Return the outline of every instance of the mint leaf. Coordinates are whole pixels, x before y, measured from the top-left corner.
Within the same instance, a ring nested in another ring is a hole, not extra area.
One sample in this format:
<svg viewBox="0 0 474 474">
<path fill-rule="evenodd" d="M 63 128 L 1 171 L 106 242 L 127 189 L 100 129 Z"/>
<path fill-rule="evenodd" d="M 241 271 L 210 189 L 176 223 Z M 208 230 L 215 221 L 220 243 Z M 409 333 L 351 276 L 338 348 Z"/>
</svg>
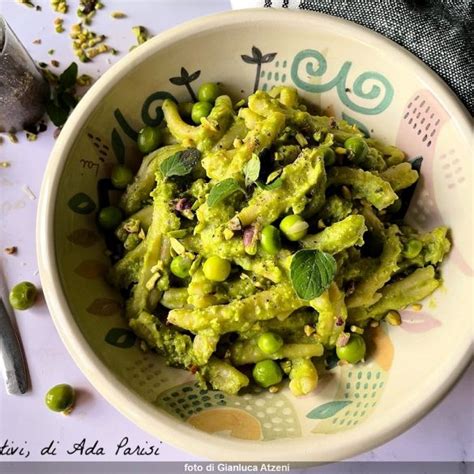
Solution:
<svg viewBox="0 0 474 474">
<path fill-rule="evenodd" d="M 221 181 L 214 185 L 209 194 L 207 201 L 209 207 L 212 207 L 219 203 L 228 197 L 236 192 L 241 192 L 245 194 L 244 191 L 239 184 L 234 178 L 228 178 Z"/>
<path fill-rule="evenodd" d="M 200 158 L 201 154 L 196 148 L 190 148 L 174 154 L 162 162 L 160 166 L 160 170 L 164 177 L 167 178 L 173 176 L 184 176 L 190 173 Z"/>
<path fill-rule="evenodd" d="M 69 106 L 63 107 L 56 105 L 52 100 L 46 104 L 46 111 L 49 117 L 55 126 L 60 127 L 65 123 L 68 117 L 69 113 Z"/>
<path fill-rule="evenodd" d="M 306 300 L 310 300 L 319 296 L 329 287 L 334 278 L 337 268 L 336 261 L 330 254 L 317 250 L 299 250 L 292 258 L 290 269 L 290 278 L 294 289 L 299 298 Z"/>
<path fill-rule="evenodd" d="M 283 182 L 282 178 L 277 178 L 277 179 L 268 184 L 266 184 L 260 181 L 256 181 L 257 186 L 261 189 L 264 190 L 273 190 L 278 188 L 282 186 Z"/>
<path fill-rule="evenodd" d="M 258 155 L 252 153 L 252 158 L 246 163 L 243 169 L 244 174 L 245 178 L 245 186 L 247 187 L 251 184 L 257 181 L 260 173 L 261 164 Z"/>
<path fill-rule="evenodd" d="M 59 86 L 64 90 L 72 88 L 76 83 L 78 72 L 78 68 L 77 64 L 73 61 L 68 68 L 63 71 L 59 77 Z"/>
</svg>

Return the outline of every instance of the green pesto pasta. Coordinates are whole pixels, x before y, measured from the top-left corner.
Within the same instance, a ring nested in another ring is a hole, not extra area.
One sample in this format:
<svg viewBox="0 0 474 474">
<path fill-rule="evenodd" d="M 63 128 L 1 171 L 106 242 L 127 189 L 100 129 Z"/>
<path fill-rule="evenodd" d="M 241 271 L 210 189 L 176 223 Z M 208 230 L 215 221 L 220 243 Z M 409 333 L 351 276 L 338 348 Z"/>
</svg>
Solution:
<svg viewBox="0 0 474 474">
<path fill-rule="evenodd" d="M 388 314 L 423 300 L 441 285 L 440 266 L 451 247 L 447 226 L 421 232 L 401 221 L 398 209 L 420 176 L 400 149 L 367 137 L 355 126 L 331 117 L 312 115 L 296 89 L 282 85 L 233 101 L 228 95 L 212 96 L 212 102 L 198 103 L 199 115 L 193 113 L 194 124 L 180 114 L 181 107 L 169 98 L 162 103 L 164 122 L 158 125 L 163 145 L 143 158 L 133 181 L 126 187 L 118 203 L 125 220 L 108 234 L 108 240 L 121 248 L 111 250 L 114 263 L 108 275 L 109 283 L 126 295 L 125 312 L 129 326 L 146 345 L 164 358 L 167 364 L 192 372 L 203 385 L 235 395 L 250 384 L 259 384 L 273 392 L 286 385 L 294 396 L 304 396 L 316 389 L 319 371 L 327 359 L 338 355 L 344 363 L 353 362 L 343 347 L 357 339 L 364 351 L 365 326 L 383 323 Z"/>
</svg>

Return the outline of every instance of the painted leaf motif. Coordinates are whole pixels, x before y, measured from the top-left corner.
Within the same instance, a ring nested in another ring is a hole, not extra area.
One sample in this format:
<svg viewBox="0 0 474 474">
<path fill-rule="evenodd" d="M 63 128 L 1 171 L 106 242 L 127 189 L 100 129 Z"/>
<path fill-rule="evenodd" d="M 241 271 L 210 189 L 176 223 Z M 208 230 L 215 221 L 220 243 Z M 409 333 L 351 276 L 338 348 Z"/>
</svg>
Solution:
<svg viewBox="0 0 474 474">
<path fill-rule="evenodd" d="M 125 134 L 135 142 L 136 142 L 138 137 L 138 133 L 131 127 L 123 115 L 121 111 L 117 108 L 114 112 L 114 116 L 120 126 Z"/>
<path fill-rule="evenodd" d="M 400 328 L 408 332 L 419 333 L 426 332 L 431 330 L 437 327 L 441 326 L 441 322 L 429 314 L 425 312 L 416 312 L 404 311 L 402 314 L 402 323 L 400 326 Z"/>
<path fill-rule="evenodd" d="M 173 77 L 169 79 L 170 82 L 175 85 L 181 86 L 187 83 L 187 81 L 186 79 L 179 76 L 175 77 Z"/>
<path fill-rule="evenodd" d="M 94 260 L 85 260 L 79 264 L 74 270 L 75 273 L 80 276 L 87 279 L 95 279 L 101 277 L 105 275 L 108 269 L 107 265 L 101 262 Z"/>
<path fill-rule="evenodd" d="M 105 337 L 105 341 L 109 344 L 116 347 L 120 348 L 125 349 L 132 347 L 135 343 L 137 338 L 135 334 L 130 330 L 123 328 L 111 328 Z"/>
<path fill-rule="evenodd" d="M 202 71 L 198 70 L 191 74 L 188 78 L 188 82 L 192 82 L 194 81 L 200 76 L 201 72 Z"/>
<path fill-rule="evenodd" d="M 334 401 L 323 404 L 310 411 L 306 416 L 311 419 L 325 419 L 331 417 L 348 405 L 353 402 L 350 400 L 344 400 L 342 401 Z"/>
<path fill-rule="evenodd" d="M 100 239 L 98 235 L 94 232 L 88 229 L 84 228 L 80 228 L 75 230 L 70 234 L 67 237 L 69 241 L 76 245 L 87 248 L 95 244 Z"/>
<path fill-rule="evenodd" d="M 68 202 L 68 205 L 71 210 L 79 214 L 89 214 L 93 212 L 96 208 L 96 204 L 94 202 L 87 194 L 80 192 L 71 197 Z"/>
<path fill-rule="evenodd" d="M 107 298 L 98 298 L 93 301 L 87 308 L 87 312 L 99 316 L 111 316 L 120 312 L 121 308 L 120 303 L 114 300 Z"/>
<path fill-rule="evenodd" d="M 263 62 L 261 63 L 268 63 L 273 61 L 277 54 L 278 53 L 268 53 L 263 56 L 261 61 Z"/>
<path fill-rule="evenodd" d="M 114 128 L 111 135 L 111 142 L 114 153 L 117 160 L 120 164 L 123 164 L 125 160 L 125 148 L 121 137 L 116 128 Z"/>
<path fill-rule="evenodd" d="M 252 55 L 254 59 L 255 59 L 257 63 L 261 62 L 262 58 L 262 53 L 260 49 L 254 46 L 252 48 Z"/>
<path fill-rule="evenodd" d="M 162 122 L 163 118 L 163 113 L 161 105 L 163 100 L 170 99 L 177 103 L 176 98 L 171 94 L 165 91 L 157 91 L 148 96 L 143 104 L 141 113 L 142 119 L 145 124 L 153 127 L 157 126 Z M 150 114 L 151 105 L 155 102 L 159 102 L 160 105 L 154 106 L 155 117 L 152 117 Z M 177 78 L 171 78 L 170 81 L 172 80 Z M 182 85 L 181 83 L 176 85 Z"/>
<path fill-rule="evenodd" d="M 242 60 L 246 63 L 251 64 L 256 64 L 257 62 L 254 58 L 247 55 L 241 55 Z"/>
<path fill-rule="evenodd" d="M 184 78 L 188 78 L 189 76 L 189 74 L 187 70 L 183 67 L 181 69 L 181 76 Z"/>
</svg>

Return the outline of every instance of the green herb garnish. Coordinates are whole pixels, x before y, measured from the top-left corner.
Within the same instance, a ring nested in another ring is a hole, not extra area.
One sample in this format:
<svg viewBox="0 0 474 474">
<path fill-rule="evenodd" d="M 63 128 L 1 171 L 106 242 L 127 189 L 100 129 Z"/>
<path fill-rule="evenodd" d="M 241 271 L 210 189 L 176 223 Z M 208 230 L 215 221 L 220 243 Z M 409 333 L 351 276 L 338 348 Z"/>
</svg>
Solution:
<svg viewBox="0 0 474 474">
<path fill-rule="evenodd" d="M 190 148 L 176 153 L 162 162 L 160 166 L 160 170 L 164 177 L 167 178 L 173 176 L 184 176 L 190 173 L 200 158 L 201 154 L 196 148 Z"/>
<path fill-rule="evenodd" d="M 57 79 L 57 82 L 51 84 L 51 96 L 49 101 L 46 106 L 47 113 L 52 122 L 58 127 L 64 125 L 71 110 L 76 106 L 77 102 L 75 87 L 78 73 L 78 68 L 77 64 L 73 62 L 68 68 L 61 73 Z"/>
<path fill-rule="evenodd" d="M 243 190 L 238 181 L 233 178 L 227 178 L 217 183 L 211 190 L 208 197 L 207 202 L 210 208 L 214 206 L 233 194 L 237 192 L 241 192 L 245 194 L 244 190 Z"/>
<path fill-rule="evenodd" d="M 244 174 L 245 178 L 245 186 L 247 187 L 251 184 L 257 181 L 260 173 L 261 165 L 258 155 L 253 154 L 251 159 L 246 163 L 243 169 Z"/>
<path fill-rule="evenodd" d="M 330 285 L 334 278 L 337 268 L 336 261 L 330 254 L 317 250 L 299 250 L 292 258 L 290 269 L 290 276 L 293 287 L 297 295 L 304 300 L 311 300 L 321 295 Z"/>
</svg>

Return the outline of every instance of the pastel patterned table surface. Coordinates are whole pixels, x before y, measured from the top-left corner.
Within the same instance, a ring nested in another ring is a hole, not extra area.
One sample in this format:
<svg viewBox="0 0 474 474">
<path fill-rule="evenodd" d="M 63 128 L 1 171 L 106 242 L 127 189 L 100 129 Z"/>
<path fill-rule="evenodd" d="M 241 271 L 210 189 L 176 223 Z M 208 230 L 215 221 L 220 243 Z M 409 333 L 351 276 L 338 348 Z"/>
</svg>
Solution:
<svg viewBox="0 0 474 474">
<path fill-rule="evenodd" d="M 190 461 L 196 459 L 145 434 L 112 408 L 90 385 L 72 361 L 57 334 L 42 298 L 34 309 L 16 315 L 16 322 L 20 331 L 28 362 L 32 388 L 26 395 L 17 397 L 9 396 L 0 388 L 0 461 L 23 460 L 29 452 L 28 460 L 116 460 L 147 460 Z M 18 247 L 18 255 L 10 256 L 2 252 L 0 258 L 0 270 L 4 273 L 7 284 L 11 285 L 21 280 L 30 280 L 40 286 L 35 256 L 35 215 L 42 174 L 54 140 L 52 127 L 35 142 L 28 142 L 22 137 L 17 145 L 5 140 L 0 146 L 0 161 L 10 161 L 11 167 L 0 169 L 0 249 L 13 245 Z M 473 429 L 464 408 L 471 406 L 474 370 L 472 366 L 447 398 L 422 421 L 403 435 L 377 449 L 353 459 L 359 461 L 465 461 L 474 459 Z M 195 17 L 231 8 L 227 0 L 160 0 L 139 2 L 110 0 L 105 10 L 94 18 L 94 29 L 108 33 L 111 45 L 124 54 L 134 41 L 131 26 L 138 24 L 144 24 L 155 34 L 169 27 Z M 0 0 L 0 11 L 37 61 L 50 61 L 47 51 L 54 48 L 54 57 L 65 67 L 73 58 L 68 36 L 54 34 L 53 21 L 56 15 L 49 8 L 49 1 L 35 1 L 44 8 L 40 12 L 26 8 L 11 0 Z M 78 388 L 78 403 L 73 415 L 67 418 L 51 413 L 44 407 L 43 396 L 49 387 L 65 381 Z M 83 72 L 97 77 L 119 56 L 102 56 L 81 68 Z M 159 454 L 151 456 L 132 454 L 136 445 Z M 112 20 L 109 13 L 114 10 L 127 12 L 127 19 Z M 97 454 L 80 455 L 81 442 L 84 438 L 84 448 L 95 446 L 91 451 Z M 56 448 L 57 456 L 41 455 L 41 448 Z M 66 28 L 74 20 L 71 13 L 65 20 Z M 40 45 L 32 43 L 38 37 L 43 41 Z M 100 445 L 105 454 L 98 454 Z M 318 472 L 324 472 L 325 468 L 318 468 Z M 122 446 L 116 454 L 119 442 Z M 340 472 L 346 471 L 342 465 Z M 331 472 L 339 472 L 332 467 Z"/>
</svg>

